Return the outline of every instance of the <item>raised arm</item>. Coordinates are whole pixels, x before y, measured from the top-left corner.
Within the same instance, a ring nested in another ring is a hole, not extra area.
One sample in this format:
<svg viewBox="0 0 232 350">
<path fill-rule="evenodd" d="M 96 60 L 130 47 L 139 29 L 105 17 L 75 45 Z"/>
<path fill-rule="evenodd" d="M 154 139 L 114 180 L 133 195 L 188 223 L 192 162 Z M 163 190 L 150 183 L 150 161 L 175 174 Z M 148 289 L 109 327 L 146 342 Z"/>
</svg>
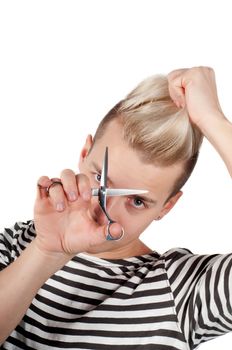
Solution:
<svg viewBox="0 0 232 350">
<path fill-rule="evenodd" d="M 195 67 L 188 69 L 181 69 L 172 71 L 168 76 L 169 82 L 169 89 L 171 97 L 178 107 L 187 108 L 189 115 L 191 121 L 196 124 L 205 136 L 215 148 L 223 160 L 228 170 L 231 177 L 232 177 L 232 124 L 224 115 L 218 99 L 214 70 L 208 67 Z"/>
</svg>

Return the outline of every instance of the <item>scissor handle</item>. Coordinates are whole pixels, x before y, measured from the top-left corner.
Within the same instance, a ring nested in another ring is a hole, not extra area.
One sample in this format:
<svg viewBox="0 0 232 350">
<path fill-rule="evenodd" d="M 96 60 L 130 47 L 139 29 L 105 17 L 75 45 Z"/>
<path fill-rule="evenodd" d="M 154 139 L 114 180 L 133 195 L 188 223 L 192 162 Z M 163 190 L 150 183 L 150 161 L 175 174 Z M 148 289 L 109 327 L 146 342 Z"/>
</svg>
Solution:
<svg viewBox="0 0 232 350">
<path fill-rule="evenodd" d="M 110 220 L 107 226 L 107 233 L 106 240 L 111 241 L 118 241 L 123 238 L 124 234 L 124 230 L 125 229 L 121 228 L 121 236 L 118 238 L 114 238 L 110 233 L 110 228 L 111 224 L 115 223 L 115 221 L 111 220 Z"/>
</svg>

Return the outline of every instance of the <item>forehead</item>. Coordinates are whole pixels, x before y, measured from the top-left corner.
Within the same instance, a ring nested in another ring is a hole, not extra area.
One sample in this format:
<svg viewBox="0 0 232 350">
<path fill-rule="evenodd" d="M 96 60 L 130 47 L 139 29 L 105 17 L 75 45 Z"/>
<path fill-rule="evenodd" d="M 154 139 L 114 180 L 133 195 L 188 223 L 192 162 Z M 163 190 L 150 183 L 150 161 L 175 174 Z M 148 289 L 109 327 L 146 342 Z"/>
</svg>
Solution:
<svg viewBox="0 0 232 350">
<path fill-rule="evenodd" d="M 125 188 L 136 188 L 147 189 L 149 192 L 154 193 L 162 199 L 162 197 L 167 197 L 171 190 L 176 179 L 181 174 L 181 167 L 178 165 L 166 167 L 158 167 L 152 164 L 144 163 L 140 158 L 137 151 L 132 149 L 123 139 L 122 134 L 122 128 L 120 124 L 113 121 L 106 129 L 101 138 L 97 140 L 89 155 L 89 163 L 94 163 L 98 165 L 99 169 L 101 169 L 105 151 L 105 148 L 108 147 L 109 154 L 108 159 L 108 176 L 112 181 L 114 186 Z"/>
</svg>

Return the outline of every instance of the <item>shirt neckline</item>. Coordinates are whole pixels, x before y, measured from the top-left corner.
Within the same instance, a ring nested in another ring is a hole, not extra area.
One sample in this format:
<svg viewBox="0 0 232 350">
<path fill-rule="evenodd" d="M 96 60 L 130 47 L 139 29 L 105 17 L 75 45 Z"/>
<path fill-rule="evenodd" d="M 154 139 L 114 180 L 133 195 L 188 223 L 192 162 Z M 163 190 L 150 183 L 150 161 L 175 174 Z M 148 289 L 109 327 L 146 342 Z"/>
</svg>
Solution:
<svg viewBox="0 0 232 350">
<path fill-rule="evenodd" d="M 102 266 L 122 266 L 141 265 L 151 262 L 160 258 L 160 254 L 158 252 L 154 251 L 153 252 L 141 255 L 129 257 L 128 258 L 116 259 L 107 259 L 98 257 L 88 254 L 84 252 L 78 254 L 76 257 L 81 259 L 86 260 L 91 263 Z M 74 259 L 75 261 L 75 256 Z"/>
</svg>

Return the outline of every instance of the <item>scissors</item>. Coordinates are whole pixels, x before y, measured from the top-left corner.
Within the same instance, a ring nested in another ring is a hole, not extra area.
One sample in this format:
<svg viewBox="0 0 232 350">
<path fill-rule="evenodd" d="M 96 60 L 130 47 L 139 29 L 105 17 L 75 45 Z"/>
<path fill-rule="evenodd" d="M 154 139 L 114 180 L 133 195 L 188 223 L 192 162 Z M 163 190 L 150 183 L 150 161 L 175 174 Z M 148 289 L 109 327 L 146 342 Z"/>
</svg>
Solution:
<svg viewBox="0 0 232 350">
<path fill-rule="evenodd" d="M 122 196 L 139 194 L 143 194 L 148 192 L 147 190 L 131 189 L 121 189 L 107 188 L 107 184 L 108 164 L 108 147 L 106 147 L 103 163 L 102 170 L 101 179 L 99 188 L 93 188 L 92 191 L 92 196 L 98 196 L 99 205 L 107 218 L 108 219 L 107 232 L 106 240 L 112 241 L 110 240 L 116 241 L 120 240 L 124 235 L 124 229 L 122 228 L 121 236 L 118 238 L 114 238 L 110 233 L 110 227 L 115 221 L 111 219 L 107 211 L 106 206 L 106 202 L 107 196 Z"/>
</svg>

